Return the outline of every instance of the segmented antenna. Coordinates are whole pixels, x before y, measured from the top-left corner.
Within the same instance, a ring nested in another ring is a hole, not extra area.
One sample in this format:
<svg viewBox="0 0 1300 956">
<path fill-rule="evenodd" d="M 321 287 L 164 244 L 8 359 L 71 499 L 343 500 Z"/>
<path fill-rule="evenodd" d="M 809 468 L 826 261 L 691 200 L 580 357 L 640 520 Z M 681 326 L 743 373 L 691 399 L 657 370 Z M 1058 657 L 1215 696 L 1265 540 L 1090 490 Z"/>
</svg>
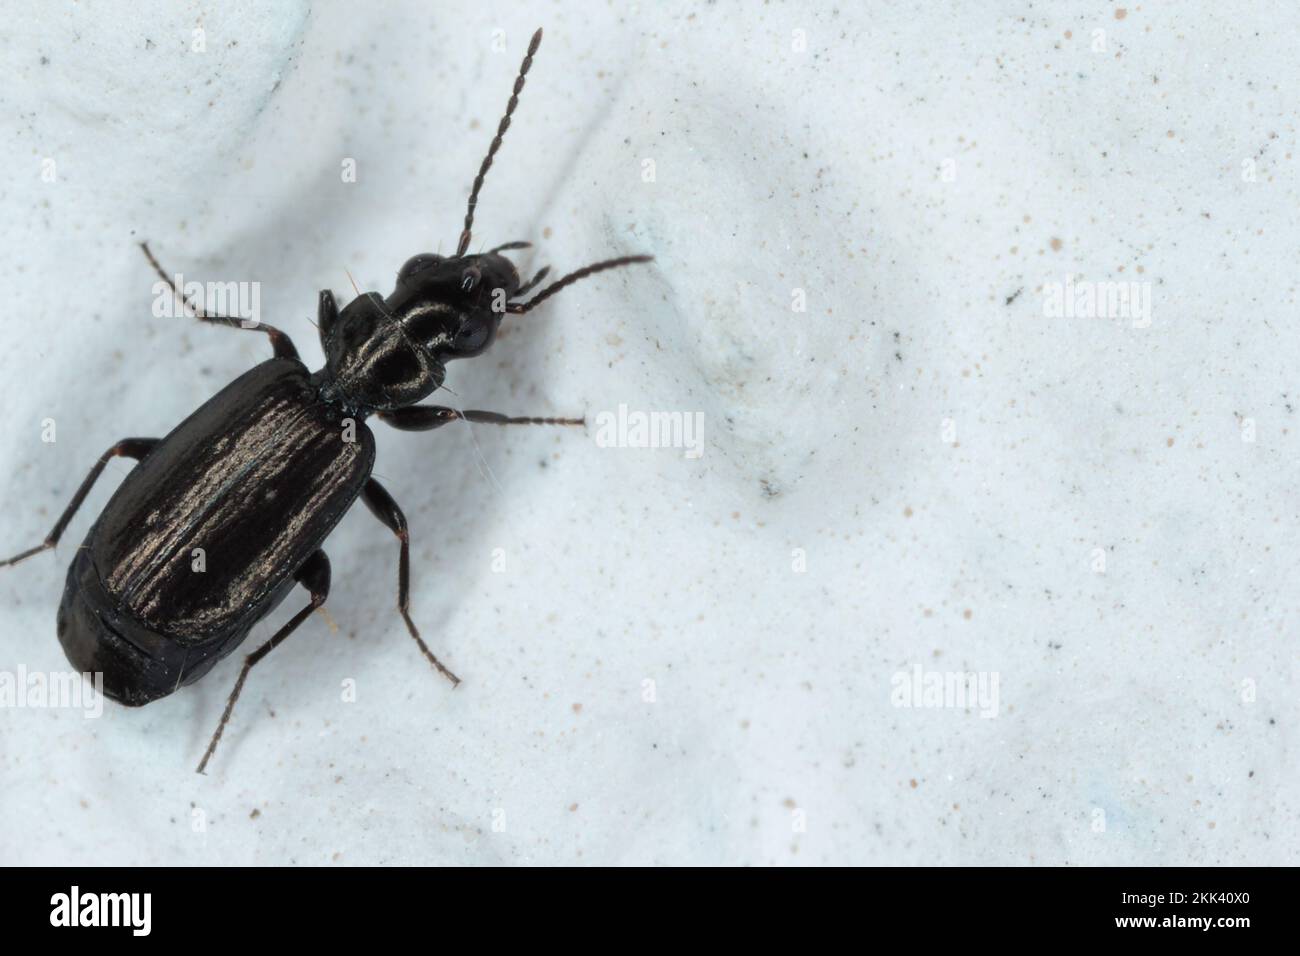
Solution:
<svg viewBox="0 0 1300 956">
<path fill-rule="evenodd" d="M 498 130 L 483 161 L 473 184 L 468 204 L 463 230 L 460 236 L 456 256 L 460 257 L 464 255 L 471 240 L 471 232 L 476 204 L 485 176 L 492 164 L 495 155 L 502 143 L 503 137 L 509 127 L 512 114 L 517 106 L 520 94 L 524 86 L 526 75 L 531 66 L 533 57 L 541 42 L 543 32 L 540 27 L 533 35 L 517 76 L 505 113 L 499 124 Z"/>
<path fill-rule="evenodd" d="M 648 255 L 637 255 L 596 262 L 567 275 L 548 286 L 541 292 L 524 303 L 511 303 L 506 306 L 506 312 L 512 314 L 524 314 L 568 286 L 582 279 L 599 272 L 632 264 L 650 262 L 655 257 Z"/>
</svg>

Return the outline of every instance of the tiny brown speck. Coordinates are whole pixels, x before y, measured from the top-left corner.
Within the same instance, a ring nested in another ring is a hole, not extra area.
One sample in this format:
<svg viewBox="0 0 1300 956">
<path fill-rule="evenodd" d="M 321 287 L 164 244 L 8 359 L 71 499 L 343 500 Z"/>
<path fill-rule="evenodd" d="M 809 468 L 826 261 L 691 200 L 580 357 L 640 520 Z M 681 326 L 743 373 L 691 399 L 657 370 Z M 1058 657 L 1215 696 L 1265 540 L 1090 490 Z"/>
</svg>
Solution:
<svg viewBox="0 0 1300 956">
<path fill-rule="evenodd" d="M 909 784 L 912 789 L 916 789 L 918 786 L 917 780 L 913 778 L 909 782 Z"/>
<path fill-rule="evenodd" d="M 909 506 L 904 509 L 903 513 L 905 517 L 910 518 L 913 514 L 913 509 Z"/>
<path fill-rule="evenodd" d="M 1117 8 L 1114 13 L 1115 20 L 1122 20 L 1126 18 L 1127 14 L 1127 10 L 1124 8 Z"/>
<path fill-rule="evenodd" d="M 250 819 L 257 819 L 260 815 L 260 809 L 254 808 L 251 812 L 249 816 Z"/>
<path fill-rule="evenodd" d="M 574 703 L 572 706 L 573 712 L 576 714 L 580 714 L 582 710 L 582 703 Z"/>
<path fill-rule="evenodd" d="M 1054 236 L 1050 241 L 1050 245 L 1053 251 L 1059 251 L 1063 248 L 1063 243 L 1061 239 Z"/>
<path fill-rule="evenodd" d="M 973 614 L 972 610 L 968 608 L 963 611 L 963 615 L 964 619 L 969 620 L 971 619 Z"/>
</svg>

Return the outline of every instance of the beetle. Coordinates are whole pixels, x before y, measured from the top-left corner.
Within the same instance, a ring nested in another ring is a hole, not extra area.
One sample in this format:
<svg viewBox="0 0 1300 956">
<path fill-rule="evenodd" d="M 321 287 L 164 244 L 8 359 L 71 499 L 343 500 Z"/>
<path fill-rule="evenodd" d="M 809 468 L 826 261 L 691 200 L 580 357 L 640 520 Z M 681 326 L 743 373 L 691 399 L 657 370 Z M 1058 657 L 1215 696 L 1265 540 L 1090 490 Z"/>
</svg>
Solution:
<svg viewBox="0 0 1300 956">
<path fill-rule="evenodd" d="M 102 673 L 104 695 L 129 707 L 148 704 L 198 680 L 242 643 L 254 625 L 276 608 L 296 585 L 306 589 L 310 601 L 246 659 L 197 771 L 204 774 L 252 668 L 287 638 L 329 596 L 330 563 L 321 545 L 358 497 L 399 540 L 398 611 L 424 657 L 455 686 L 460 680 L 429 650 L 410 614 L 408 524 L 399 506 L 372 474 L 376 442 L 365 422 L 371 415 L 401 430 L 425 431 L 456 421 L 502 425 L 527 424 L 584 425 L 583 418 L 520 417 L 420 403 L 443 384 L 447 361 L 479 356 L 491 346 L 504 315 L 523 315 L 576 281 L 599 272 L 653 259 L 638 254 L 601 261 L 570 273 L 524 301 L 550 271 L 545 267 L 525 283 L 505 252 L 530 246 L 516 241 L 476 255 L 468 252 L 478 195 L 507 130 L 543 33 L 539 28 L 531 38 L 503 117 L 473 183 L 455 255 L 417 254 L 400 267 L 393 294 L 361 293 L 341 310 L 329 289 L 318 293 L 318 327 L 326 365 L 309 372 L 288 335 L 268 324 L 208 313 L 172 282 L 145 242 L 140 247 L 166 287 L 200 322 L 259 331 L 269 337 L 274 356 L 231 382 L 163 438 L 128 438 L 117 442 L 100 457 L 43 543 L 1 562 L 1 568 L 54 548 L 110 459 L 127 458 L 137 462 L 100 514 L 71 563 L 57 619 L 57 634 L 70 663 L 80 671 Z"/>
</svg>

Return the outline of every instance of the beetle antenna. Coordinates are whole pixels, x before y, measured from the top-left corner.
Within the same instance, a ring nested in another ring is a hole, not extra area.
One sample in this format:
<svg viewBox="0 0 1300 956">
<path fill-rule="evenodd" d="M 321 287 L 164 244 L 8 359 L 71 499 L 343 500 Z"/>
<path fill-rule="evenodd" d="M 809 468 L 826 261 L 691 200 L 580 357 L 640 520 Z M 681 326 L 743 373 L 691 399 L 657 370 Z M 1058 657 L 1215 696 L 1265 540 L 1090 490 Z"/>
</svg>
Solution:
<svg viewBox="0 0 1300 956">
<path fill-rule="evenodd" d="M 523 303 L 511 303 L 506 306 L 506 312 L 513 314 L 524 314 L 564 288 L 584 278 L 597 273 L 631 264 L 653 261 L 654 256 L 644 255 L 637 255 L 602 261 L 592 264 L 567 275 L 548 286 L 534 297 Z"/>
<path fill-rule="evenodd" d="M 525 77 L 532 64 L 532 60 L 541 42 L 543 32 L 540 27 L 533 35 L 517 76 L 505 113 L 499 124 L 498 130 L 483 161 L 473 184 L 468 204 L 463 230 L 459 239 L 456 257 L 462 257 L 469 246 L 476 204 L 485 176 L 492 164 L 495 155 L 502 143 L 503 137 L 509 127 L 512 115 L 516 107 L 525 82 Z"/>
</svg>

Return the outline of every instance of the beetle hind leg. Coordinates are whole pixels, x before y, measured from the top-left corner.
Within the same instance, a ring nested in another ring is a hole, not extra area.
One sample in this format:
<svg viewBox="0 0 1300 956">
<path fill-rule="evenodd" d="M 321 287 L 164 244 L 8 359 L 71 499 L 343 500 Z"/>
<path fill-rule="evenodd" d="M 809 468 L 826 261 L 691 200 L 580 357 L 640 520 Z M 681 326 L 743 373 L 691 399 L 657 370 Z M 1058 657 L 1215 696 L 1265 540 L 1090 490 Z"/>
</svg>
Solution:
<svg viewBox="0 0 1300 956">
<path fill-rule="evenodd" d="M 330 586 L 330 565 L 324 550 L 316 550 L 295 574 L 295 579 L 311 593 L 311 599 L 308 605 L 302 609 L 264 644 L 246 658 L 217 728 L 197 769 L 198 773 L 203 774 L 220 741 L 251 668 L 264 658 L 281 643 L 314 611 L 323 605 L 328 595 Z"/>
</svg>

